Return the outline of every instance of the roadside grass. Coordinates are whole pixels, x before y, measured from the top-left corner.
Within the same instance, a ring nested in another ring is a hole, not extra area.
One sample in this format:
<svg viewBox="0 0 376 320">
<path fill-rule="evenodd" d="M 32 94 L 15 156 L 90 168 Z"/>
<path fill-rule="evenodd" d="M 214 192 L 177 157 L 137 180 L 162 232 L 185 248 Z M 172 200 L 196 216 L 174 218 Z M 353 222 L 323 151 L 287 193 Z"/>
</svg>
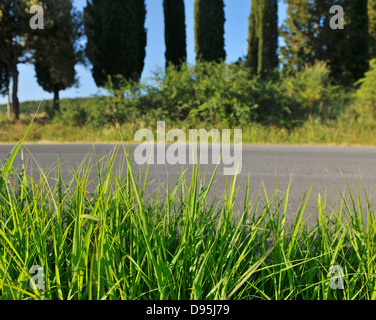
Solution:
<svg viewBox="0 0 376 320">
<path fill-rule="evenodd" d="M 336 120 L 329 120 L 323 123 L 318 119 L 313 119 L 300 126 L 289 129 L 281 127 L 251 123 L 249 125 L 236 127 L 238 129 L 242 129 L 242 136 L 243 144 L 265 144 L 316 145 L 331 145 L 348 146 L 355 145 L 372 146 L 376 145 L 376 125 L 372 119 L 360 120 L 344 117 Z M 154 134 L 155 140 L 157 135 L 156 129 L 157 125 L 156 120 L 131 122 L 111 127 L 97 128 L 90 126 L 73 126 L 45 121 L 43 115 L 38 115 L 33 125 L 33 129 L 25 139 L 26 143 L 114 143 L 125 142 L 134 143 L 134 133 L 141 128 L 150 129 Z M 0 143 L 17 143 L 27 129 L 32 116 L 22 116 L 20 121 L 8 120 L 0 121 Z M 208 131 L 215 129 L 221 130 L 229 127 L 224 124 L 213 125 L 209 126 L 203 123 L 196 123 L 192 126 L 184 122 L 167 122 L 166 127 L 166 132 L 174 128 L 181 128 L 189 137 L 189 129 L 199 129 L 204 128 Z"/>
<path fill-rule="evenodd" d="M 289 186 L 281 198 L 277 190 L 271 196 L 264 191 L 255 202 L 251 202 L 248 181 L 242 212 L 235 212 L 234 205 L 239 189 L 235 178 L 227 183 L 224 195 L 211 202 L 208 194 L 216 180 L 216 171 L 208 182 L 199 176 L 199 166 L 193 166 L 190 180 L 184 171 L 175 186 L 167 186 L 164 197 L 153 197 L 147 193 L 147 172 L 144 177 L 133 172 L 126 151 L 119 147 L 102 159 L 98 159 L 94 151 L 78 168 L 73 168 L 69 177 L 62 178 L 60 156 L 58 160 L 58 175 L 55 180 L 39 167 L 40 177 L 36 182 L 24 164 L 19 169 L 14 167 L 15 154 L 28 151 L 22 145 L 25 139 L 25 134 L 0 168 L 0 300 L 37 299 L 81 299 L 174 300 L 185 299 L 200 300 L 210 299 L 315 300 L 322 299 L 353 300 L 376 299 L 375 237 L 376 223 L 368 198 L 362 203 L 361 190 L 343 199 L 337 211 L 327 209 L 325 193 L 311 201 L 309 188 L 295 215 L 292 224 L 287 224 Z M 44 268 L 44 290 L 29 289 L 30 269 L 34 264 Z M 335 265 L 343 267 L 344 285 L 343 290 L 332 290 L 331 285 L 336 274 L 330 274 L 330 268 Z M 308 227 L 304 222 L 307 204 L 316 202 L 318 219 L 315 227 Z M 94 183 L 90 174 L 94 167 L 87 164 L 90 157 L 94 159 L 98 173 L 93 192 L 88 189 Z M 115 168 L 115 159 L 121 157 L 120 166 Z M 118 172 L 126 173 L 122 179 Z"/>
</svg>

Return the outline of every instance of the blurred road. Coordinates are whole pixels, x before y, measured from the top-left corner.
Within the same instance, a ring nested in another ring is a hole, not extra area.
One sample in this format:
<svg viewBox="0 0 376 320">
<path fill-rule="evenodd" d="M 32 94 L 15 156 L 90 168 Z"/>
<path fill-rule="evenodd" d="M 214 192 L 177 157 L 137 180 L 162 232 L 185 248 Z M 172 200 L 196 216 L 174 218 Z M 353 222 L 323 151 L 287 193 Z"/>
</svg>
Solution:
<svg viewBox="0 0 376 320">
<path fill-rule="evenodd" d="M 252 199 L 256 199 L 264 182 L 268 195 L 272 193 L 277 184 L 281 197 L 286 190 L 291 174 L 293 179 L 290 190 L 289 209 L 289 219 L 292 219 L 305 193 L 313 181 L 313 187 L 310 197 L 306 218 L 312 223 L 315 219 L 318 193 L 324 197 L 325 191 L 327 196 L 327 206 L 330 208 L 338 206 L 343 191 L 348 196 L 345 178 L 348 182 L 352 191 L 356 194 L 356 181 L 360 192 L 363 196 L 363 189 L 360 178 L 361 174 L 367 194 L 371 201 L 372 208 L 375 209 L 374 195 L 376 184 L 376 148 L 366 147 L 299 146 L 243 146 L 242 172 L 237 178 L 239 190 L 236 208 L 242 209 L 247 177 L 249 172 L 251 179 L 251 193 Z M 59 146 L 61 151 L 62 170 L 65 181 L 68 181 L 72 168 L 76 168 L 91 151 L 91 164 L 94 164 L 93 145 L 85 144 L 70 144 L 52 145 L 25 145 L 35 159 L 33 159 L 24 147 L 24 156 L 28 161 L 28 173 L 33 167 L 33 176 L 38 178 L 38 168 L 34 162 L 36 160 L 44 170 L 49 170 L 49 177 L 55 177 L 57 173 L 56 167 L 58 162 Z M 178 178 L 183 169 L 187 169 L 187 177 L 191 175 L 191 165 L 150 165 L 148 179 L 149 183 L 148 190 L 154 192 L 159 190 L 163 196 L 164 188 L 159 186 L 166 186 L 168 172 L 171 189 Z M 223 174 L 223 165 L 221 165 L 217 174 L 218 179 L 211 192 L 211 197 L 221 197 L 224 191 L 226 178 Z M 99 159 L 115 149 L 115 145 L 98 144 L 94 146 Z M 214 170 L 215 165 L 202 165 L 200 169 L 201 175 L 208 182 Z M 0 161 L 2 162 L 12 149 L 12 145 L 0 145 Z M 115 164 L 115 169 L 119 166 L 122 150 L 121 148 Z M 20 154 L 16 159 L 15 166 L 19 168 L 20 164 Z M 136 145 L 129 145 L 129 151 L 132 155 Z M 95 165 L 92 170 L 93 177 L 97 173 Z M 141 168 L 137 165 L 133 165 L 135 172 Z M 89 157 L 84 164 L 89 164 Z M 145 166 L 140 170 L 145 173 Z M 233 177 L 228 177 L 230 182 Z"/>
</svg>

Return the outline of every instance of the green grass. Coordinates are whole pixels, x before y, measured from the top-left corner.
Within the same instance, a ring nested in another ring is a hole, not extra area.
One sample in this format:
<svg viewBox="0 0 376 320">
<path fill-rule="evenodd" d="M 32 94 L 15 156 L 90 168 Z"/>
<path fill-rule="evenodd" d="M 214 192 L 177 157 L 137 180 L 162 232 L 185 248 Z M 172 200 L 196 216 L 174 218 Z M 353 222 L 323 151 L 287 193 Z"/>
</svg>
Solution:
<svg viewBox="0 0 376 320">
<path fill-rule="evenodd" d="M 125 299 L 129 300 L 200 299 L 308 299 L 376 299 L 375 238 L 376 222 L 367 197 L 363 204 L 360 191 L 343 200 L 337 212 L 326 208 L 326 194 L 310 200 L 310 188 L 296 212 L 294 221 L 287 226 L 289 188 L 281 198 L 277 189 L 272 195 L 262 194 L 257 201 L 251 202 L 248 182 L 243 210 L 236 212 L 234 206 L 238 191 L 236 178 L 228 182 L 224 195 L 211 202 L 209 196 L 211 188 L 216 181 L 215 173 L 209 181 L 201 180 L 197 166 L 192 168 L 191 178 L 187 181 L 187 173 L 183 171 L 175 186 L 167 186 L 165 194 L 157 197 L 147 193 L 146 177 L 133 172 L 126 151 L 119 147 L 102 159 L 98 159 L 95 153 L 90 154 L 77 169 L 73 168 L 69 177 L 62 177 L 59 157 L 56 180 L 40 168 L 40 178 L 36 182 L 25 166 L 14 168 L 15 154 L 26 152 L 22 140 L 3 163 L 0 172 L 0 299 Z M 28 283 L 31 276 L 29 270 L 34 264 L 44 267 L 45 290 L 30 290 Z M 329 271 L 332 265 L 340 265 L 344 271 L 344 290 L 334 290 L 330 288 L 331 275 Z M 308 227 L 304 222 L 307 204 L 316 203 L 318 218 L 315 227 Z M 90 174 L 93 168 L 98 169 L 97 184 Z M 115 157 L 121 158 L 119 167 L 115 166 Z M 94 167 L 88 165 L 90 157 L 95 161 Z M 126 173 L 123 179 L 117 171 Z"/>
<path fill-rule="evenodd" d="M 243 144 L 276 144 L 299 145 L 329 145 L 352 146 L 356 145 L 371 146 L 376 145 L 376 125 L 372 119 L 365 121 L 344 118 L 330 121 L 324 124 L 315 119 L 308 121 L 301 126 L 290 129 L 275 126 L 250 123 L 246 126 L 233 127 L 242 129 Z M 147 121 L 129 122 L 114 127 L 96 128 L 89 126 L 76 126 L 57 123 L 46 122 L 37 118 L 32 130 L 24 141 L 30 143 L 114 143 L 125 142 L 134 143 L 134 133 L 141 128 L 146 128 L 152 130 L 155 137 L 157 124 L 155 119 Z M 22 116 L 20 121 L 7 120 L 2 123 L 0 118 L 0 143 L 17 143 L 27 128 L 32 116 Z M 202 123 L 191 125 L 181 122 L 167 122 L 166 132 L 174 128 L 181 128 L 189 137 L 189 129 L 204 128 L 209 131 L 213 128 L 221 130 L 229 127 L 223 124 L 208 126 Z"/>
</svg>

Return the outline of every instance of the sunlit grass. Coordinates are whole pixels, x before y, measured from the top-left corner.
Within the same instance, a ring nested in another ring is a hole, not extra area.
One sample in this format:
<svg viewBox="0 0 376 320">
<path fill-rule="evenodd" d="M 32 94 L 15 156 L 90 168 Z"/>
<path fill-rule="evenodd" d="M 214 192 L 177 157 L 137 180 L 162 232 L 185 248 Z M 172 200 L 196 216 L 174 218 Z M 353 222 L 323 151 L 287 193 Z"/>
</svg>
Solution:
<svg viewBox="0 0 376 320">
<path fill-rule="evenodd" d="M 147 193 L 147 172 L 144 176 L 133 173 L 126 151 L 119 147 L 102 159 L 98 159 L 95 153 L 89 154 L 78 168 L 72 168 L 70 177 L 62 177 L 60 158 L 58 157 L 57 178 L 53 180 L 49 173 L 39 168 L 40 176 L 37 182 L 24 164 L 20 169 L 13 167 L 16 153 L 26 153 L 21 142 L 1 165 L 0 187 L 0 299 L 125 299 L 132 300 L 155 299 L 293 299 L 376 299 L 375 265 L 375 218 L 368 199 L 361 203 L 361 191 L 347 198 L 343 197 L 340 208 L 336 211 L 327 209 L 325 193 L 313 200 L 309 188 L 291 224 L 287 224 L 289 187 L 281 198 L 277 190 L 271 196 L 264 192 L 255 203 L 250 201 L 249 182 L 246 189 L 243 210 L 237 213 L 234 206 L 238 191 L 238 180 L 227 181 L 225 194 L 214 201 L 208 201 L 211 188 L 216 181 L 215 172 L 209 181 L 202 180 L 197 166 L 192 168 L 191 179 L 187 180 L 187 173 L 183 171 L 175 186 L 167 186 L 163 197 L 154 197 Z M 45 283 L 44 290 L 31 290 L 29 286 L 30 269 L 35 264 L 44 268 Z M 344 290 L 333 290 L 330 285 L 332 275 L 328 272 L 333 265 L 340 265 L 344 271 Z M 315 226 L 309 227 L 303 223 L 308 203 L 316 203 L 318 218 Z M 94 167 L 88 165 L 90 157 L 95 161 L 96 181 L 90 176 Z M 120 157 L 120 165 L 115 167 L 116 157 Z"/>
<path fill-rule="evenodd" d="M 243 144 L 279 144 L 302 145 L 338 145 L 345 146 L 357 145 L 372 146 L 376 145 L 376 126 L 372 119 L 358 121 L 347 116 L 336 120 L 331 120 L 323 123 L 318 119 L 313 119 L 293 128 L 281 127 L 256 123 L 250 123 L 246 126 L 240 126 L 235 129 L 242 129 L 242 136 Z M 33 129 L 24 140 L 28 143 L 114 143 L 125 142 L 134 143 L 134 133 L 141 128 L 146 128 L 152 130 L 156 138 L 157 132 L 157 119 L 146 121 L 130 122 L 102 128 L 95 128 L 91 126 L 71 126 L 66 124 L 46 122 L 37 118 L 33 125 Z M 32 118 L 21 115 L 21 121 L 0 118 L 0 143 L 16 143 L 22 137 Z M 199 129 L 204 128 L 209 131 L 214 128 L 220 130 L 230 128 L 227 124 L 221 123 L 208 125 L 204 123 L 189 124 L 184 122 L 174 122 L 168 121 L 166 131 L 176 128 L 182 129 L 188 137 L 189 129 Z"/>
</svg>

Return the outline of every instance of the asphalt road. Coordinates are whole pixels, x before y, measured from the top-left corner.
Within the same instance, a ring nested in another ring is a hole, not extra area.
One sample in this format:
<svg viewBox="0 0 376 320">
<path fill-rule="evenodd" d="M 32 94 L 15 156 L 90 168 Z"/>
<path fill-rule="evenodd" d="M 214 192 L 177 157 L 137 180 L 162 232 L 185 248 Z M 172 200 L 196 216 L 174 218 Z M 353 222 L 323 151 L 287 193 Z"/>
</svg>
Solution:
<svg viewBox="0 0 376 320">
<path fill-rule="evenodd" d="M 242 172 L 237 178 L 239 189 L 238 199 L 236 203 L 236 209 L 242 209 L 247 177 L 249 172 L 251 179 L 251 199 L 255 200 L 260 193 L 263 182 L 269 195 L 278 187 L 280 197 L 286 191 L 291 175 L 293 179 L 290 189 L 289 210 L 289 220 L 293 219 L 294 215 L 306 192 L 313 182 L 313 186 L 309 201 L 309 205 L 305 218 L 311 223 L 315 222 L 318 193 L 321 193 L 323 198 L 326 192 L 327 208 L 338 208 L 342 193 L 348 196 L 346 181 L 349 183 L 351 191 L 356 193 L 356 182 L 364 200 L 360 174 L 373 209 L 375 208 L 376 172 L 376 148 L 366 147 L 299 146 L 243 146 L 242 159 Z M 59 148 L 60 146 L 63 176 L 67 182 L 72 168 L 76 168 L 83 160 L 87 166 L 90 162 L 86 156 L 91 153 L 91 164 L 94 163 L 93 145 L 63 144 L 59 145 L 26 145 L 32 156 L 24 149 L 25 158 L 28 162 L 28 169 L 33 168 L 34 177 L 38 179 L 38 168 L 35 163 L 36 160 L 44 170 L 48 170 L 50 178 L 56 176 L 56 170 Z M 163 194 L 167 179 L 167 171 L 171 185 L 175 183 L 183 169 L 187 169 L 188 178 L 191 173 L 191 165 L 150 165 L 148 177 L 148 189 L 155 195 L 159 191 Z M 223 174 L 223 165 L 220 165 L 217 175 L 217 180 L 210 195 L 212 197 L 219 197 L 223 195 L 226 178 Z M 98 144 L 94 146 L 99 158 L 108 154 L 115 149 L 115 145 Z M 200 175 L 209 181 L 215 167 L 214 165 L 201 165 Z M 13 146 L 9 145 L 0 145 L 0 162 L 9 154 Z M 145 173 L 145 167 L 134 166 L 134 170 Z M 15 167 L 20 166 L 20 156 L 16 157 Z M 131 155 L 136 145 L 129 145 Z M 93 177 L 97 172 L 94 166 L 92 171 Z M 231 181 L 233 177 L 226 177 Z M 115 165 L 116 169 L 119 161 Z M 120 148 L 120 156 L 122 152 Z"/>
</svg>

